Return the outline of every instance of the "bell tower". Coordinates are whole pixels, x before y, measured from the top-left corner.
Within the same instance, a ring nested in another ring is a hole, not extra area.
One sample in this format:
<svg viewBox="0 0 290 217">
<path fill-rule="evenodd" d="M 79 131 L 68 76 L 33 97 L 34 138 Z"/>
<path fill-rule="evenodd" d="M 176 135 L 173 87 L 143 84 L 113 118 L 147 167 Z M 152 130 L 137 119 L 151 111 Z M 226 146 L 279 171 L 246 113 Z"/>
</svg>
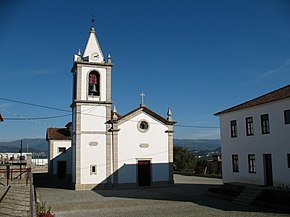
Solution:
<svg viewBox="0 0 290 217">
<path fill-rule="evenodd" d="M 110 124 L 106 123 L 111 119 L 111 74 L 112 66 L 110 54 L 106 61 L 97 39 L 95 31 L 93 27 L 91 27 L 88 39 L 83 54 L 79 50 L 78 54 L 74 55 L 74 61 L 72 69 L 73 80 L 72 115 L 73 130 L 72 135 L 72 181 L 76 190 L 91 189 L 100 184 L 110 184 L 111 180 L 110 176 L 111 172 L 111 145 Z"/>
</svg>

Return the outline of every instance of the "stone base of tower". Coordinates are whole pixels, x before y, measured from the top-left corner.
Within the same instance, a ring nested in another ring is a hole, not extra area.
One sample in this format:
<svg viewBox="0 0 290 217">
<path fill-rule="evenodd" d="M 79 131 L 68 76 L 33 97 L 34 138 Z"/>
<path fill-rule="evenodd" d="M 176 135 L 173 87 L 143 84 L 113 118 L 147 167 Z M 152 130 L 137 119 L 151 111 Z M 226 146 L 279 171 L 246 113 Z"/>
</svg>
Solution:
<svg viewBox="0 0 290 217">
<path fill-rule="evenodd" d="M 74 188 L 76 191 L 87 190 L 102 189 L 106 189 L 109 187 L 105 184 L 73 184 Z"/>
</svg>

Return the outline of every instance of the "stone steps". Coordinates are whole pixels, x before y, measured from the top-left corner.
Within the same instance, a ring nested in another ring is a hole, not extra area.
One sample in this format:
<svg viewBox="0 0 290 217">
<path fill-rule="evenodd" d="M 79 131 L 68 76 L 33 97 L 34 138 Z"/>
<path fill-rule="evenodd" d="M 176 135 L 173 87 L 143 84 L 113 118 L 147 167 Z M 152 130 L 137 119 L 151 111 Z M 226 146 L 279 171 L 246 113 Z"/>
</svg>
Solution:
<svg viewBox="0 0 290 217">
<path fill-rule="evenodd" d="M 249 205 L 253 203 L 258 196 L 262 191 L 263 190 L 258 187 L 252 186 L 246 186 L 240 194 L 235 198 L 233 202 L 237 204 L 244 205 Z"/>
<path fill-rule="evenodd" d="M 13 217 L 17 216 L 21 217 L 25 217 L 29 216 L 30 212 L 30 185 L 26 185 L 26 181 L 20 180 L 18 180 L 14 182 L 10 182 L 11 185 L 8 191 L 3 199 L 0 204 L 0 216 L 13 216 Z"/>
</svg>

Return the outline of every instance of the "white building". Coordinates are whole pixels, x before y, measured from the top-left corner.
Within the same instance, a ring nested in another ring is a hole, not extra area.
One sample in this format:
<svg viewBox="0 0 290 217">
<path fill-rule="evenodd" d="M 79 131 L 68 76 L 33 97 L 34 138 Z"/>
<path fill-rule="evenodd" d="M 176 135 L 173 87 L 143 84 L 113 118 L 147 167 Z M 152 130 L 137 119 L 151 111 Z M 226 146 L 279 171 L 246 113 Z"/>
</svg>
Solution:
<svg viewBox="0 0 290 217">
<path fill-rule="evenodd" d="M 261 185 L 280 186 L 290 186 L 290 85 L 282 88 L 241 104 L 217 113 L 215 115 L 219 116 L 220 120 L 221 141 L 222 155 L 222 163 L 223 179 L 224 183 L 237 182 Z"/>
<path fill-rule="evenodd" d="M 92 26 L 86 46 L 82 55 L 80 51 L 74 57 L 74 62 L 72 70 L 73 80 L 72 123 L 72 136 L 70 144 L 70 140 L 56 141 L 52 138 L 48 138 L 50 145 L 50 167 L 53 174 L 59 169 L 55 161 L 59 147 L 66 147 L 67 150 L 71 148 L 71 168 L 72 182 L 76 190 L 91 189 L 98 187 L 110 188 L 111 187 L 129 187 L 157 185 L 165 185 L 173 183 L 173 171 L 172 167 L 173 159 L 173 127 L 174 123 L 172 119 L 170 110 L 168 110 L 166 119 L 157 114 L 145 106 L 143 102 L 143 93 L 141 106 L 123 116 L 117 114 L 116 109 L 112 111 L 111 86 L 111 80 L 112 64 L 110 55 L 105 59 L 96 37 L 94 28 Z M 67 174 L 69 174 L 69 158 L 67 158 Z"/>
<path fill-rule="evenodd" d="M 49 128 L 47 129 L 46 140 L 48 141 L 49 145 L 48 159 L 49 163 L 48 164 L 48 170 L 49 174 L 54 175 L 55 175 L 60 178 L 64 178 L 66 177 L 70 178 L 72 173 L 71 169 L 72 167 L 72 162 L 71 157 L 72 159 L 71 142 L 71 136 L 70 129 L 68 128 Z M 36 164 L 39 164 L 39 161 L 36 160 Z"/>
</svg>

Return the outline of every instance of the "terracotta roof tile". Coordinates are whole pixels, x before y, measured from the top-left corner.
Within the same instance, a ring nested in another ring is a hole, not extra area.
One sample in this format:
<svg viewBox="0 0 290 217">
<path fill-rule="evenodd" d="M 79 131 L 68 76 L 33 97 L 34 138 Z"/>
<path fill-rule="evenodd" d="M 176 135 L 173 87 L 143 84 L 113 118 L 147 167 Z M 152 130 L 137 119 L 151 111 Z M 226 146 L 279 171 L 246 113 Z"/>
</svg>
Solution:
<svg viewBox="0 0 290 217">
<path fill-rule="evenodd" d="M 69 129 L 65 128 L 48 128 L 47 131 L 46 138 L 47 142 L 49 140 L 70 140 L 71 138 Z"/>
<path fill-rule="evenodd" d="M 230 108 L 214 114 L 214 115 L 218 115 L 235 111 L 247 108 L 264 104 L 276 101 L 281 100 L 288 98 L 290 98 L 290 85 L 288 85 L 286 86 L 281 88 L 251 100 L 235 106 Z"/>
</svg>

